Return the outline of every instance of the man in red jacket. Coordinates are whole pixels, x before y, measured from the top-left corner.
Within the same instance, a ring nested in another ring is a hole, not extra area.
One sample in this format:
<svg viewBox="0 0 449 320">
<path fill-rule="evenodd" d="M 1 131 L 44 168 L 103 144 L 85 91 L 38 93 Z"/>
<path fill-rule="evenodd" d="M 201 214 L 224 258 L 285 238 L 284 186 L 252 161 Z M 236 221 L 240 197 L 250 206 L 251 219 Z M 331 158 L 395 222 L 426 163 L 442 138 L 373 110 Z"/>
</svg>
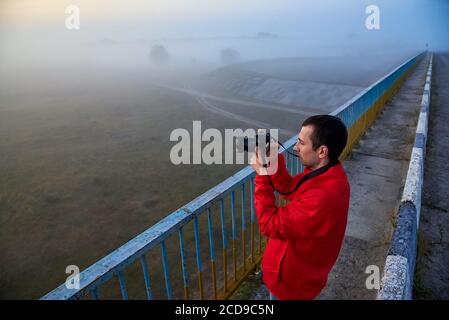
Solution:
<svg viewBox="0 0 449 320">
<path fill-rule="evenodd" d="M 338 159 L 347 142 L 347 129 L 339 118 L 327 115 L 317 115 L 304 120 L 294 149 L 305 168 L 303 173 L 291 177 L 287 171 L 283 155 L 278 155 L 277 172 L 270 175 L 262 175 L 267 172 L 256 155 L 252 165 L 258 174 L 255 180 L 255 207 L 261 231 L 268 239 L 262 262 L 263 279 L 271 295 L 279 299 L 314 299 L 326 285 L 328 274 L 337 260 L 343 242 L 347 221 L 350 192 L 350 187 L 343 167 Z M 277 207 L 274 194 L 275 190 L 290 203 Z"/>
</svg>

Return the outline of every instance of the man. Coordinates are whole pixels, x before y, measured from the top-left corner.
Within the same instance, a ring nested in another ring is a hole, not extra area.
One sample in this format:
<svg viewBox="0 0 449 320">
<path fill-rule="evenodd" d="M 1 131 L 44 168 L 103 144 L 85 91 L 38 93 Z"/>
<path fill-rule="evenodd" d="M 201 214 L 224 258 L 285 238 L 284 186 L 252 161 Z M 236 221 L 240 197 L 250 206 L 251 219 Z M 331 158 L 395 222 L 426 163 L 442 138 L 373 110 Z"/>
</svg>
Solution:
<svg viewBox="0 0 449 320">
<path fill-rule="evenodd" d="M 344 169 L 338 159 L 347 142 L 347 129 L 339 118 L 327 115 L 317 115 L 309 118 L 304 121 L 294 148 L 305 168 L 303 173 L 291 177 L 286 169 L 284 156 L 278 155 L 277 171 L 270 175 L 262 175 L 268 171 L 262 164 L 257 150 L 252 166 L 258 174 L 255 180 L 255 207 L 261 231 L 268 239 L 262 262 L 263 279 L 272 296 L 279 299 L 314 299 L 326 285 L 328 274 L 337 260 L 342 245 L 347 223 L 350 189 Z M 275 202 L 274 191 L 279 191 L 281 196 L 290 202 L 284 206 L 278 207 Z M 301 177 L 303 182 L 297 187 Z M 303 177 L 307 175 L 312 176 L 307 179 Z"/>
</svg>

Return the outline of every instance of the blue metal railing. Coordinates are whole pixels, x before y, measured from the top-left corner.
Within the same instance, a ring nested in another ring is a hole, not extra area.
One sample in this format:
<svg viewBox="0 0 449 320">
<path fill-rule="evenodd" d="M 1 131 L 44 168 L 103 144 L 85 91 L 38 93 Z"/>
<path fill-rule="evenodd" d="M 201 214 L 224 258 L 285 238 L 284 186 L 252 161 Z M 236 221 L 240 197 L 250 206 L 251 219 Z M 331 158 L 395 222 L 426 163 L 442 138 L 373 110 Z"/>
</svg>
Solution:
<svg viewBox="0 0 449 320">
<path fill-rule="evenodd" d="M 41 299 L 77 299 L 89 294 L 94 299 L 100 299 L 100 287 L 113 278 L 117 278 L 122 298 L 129 299 L 124 272 L 131 264 L 139 261 L 142 269 L 147 299 L 154 299 L 153 280 L 150 275 L 146 256 L 154 252 L 155 248 L 160 246 L 166 299 L 174 299 L 173 294 L 166 241 L 177 235 L 179 242 L 181 274 L 176 285 L 184 287 L 184 298 L 227 298 L 261 260 L 263 241 L 259 228 L 257 241 L 255 235 L 256 219 L 254 207 L 253 187 L 255 174 L 252 168 L 248 166 L 171 214 L 136 237 L 80 273 L 80 289 L 69 289 L 63 284 L 46 295 Z M 346 156 L 353 146 L 366 130 L 406 76 L 424 53 L 411 58 L 345 103 L 331 114 L 340 118 L 348 128 L 349 134 L 348 144 L 342 157 Z M 192 296 L 192 286 L 189 277 L 193 270 L 188 270 L 188 257 L 184 230 L 193 223 L 194 231 L 197 289 Z M 238 263 L 237 248 L 239 238 L 237 234 L 236 191 L 240 191 L 241 217 L 241 264 Z M 222 258 L 216 255 L 213 220 L 214 215 L 219 216 L 221 235 Z M 287 153 L 286 158 L 287 169 L 292 175 L 302 171 L 302 164 Z M 205 267 L 202 259 L 207 252 L 201 250 L 201 238 L 207 233 L 208 238 L 210 267 Z M 228 230 L 225 201 L 230 199 L 231 248 L 228 241 Z M 207 282 L 211 295 L 205 296 L 203 279 L 205 269 L 213 281 Z M 207 230 L 200 230 L 199 219 L 207 216 Z M 283 144 L 291 150 L 296 141 L 296 135 Z M 228 277 L 229 266 L 228 257 L 229 250 L 232 255 L 232 278 Z M 217 260 L 222 262 L 220 270 L 222 281 L 217 278 Z M 249 189 L 249 203 L 244 196 Z M 247 212 L 250 216 L 249 225 L 245 216 Z M 213 206 L 219 206 L 217 211 L 212 210 Z M 247 183 L 250 188 L 244 188 Z M 249 227 L 249 237 L 246 236 Z M 256 241 L 258 246 L 256 251 Z"/>
</svg>

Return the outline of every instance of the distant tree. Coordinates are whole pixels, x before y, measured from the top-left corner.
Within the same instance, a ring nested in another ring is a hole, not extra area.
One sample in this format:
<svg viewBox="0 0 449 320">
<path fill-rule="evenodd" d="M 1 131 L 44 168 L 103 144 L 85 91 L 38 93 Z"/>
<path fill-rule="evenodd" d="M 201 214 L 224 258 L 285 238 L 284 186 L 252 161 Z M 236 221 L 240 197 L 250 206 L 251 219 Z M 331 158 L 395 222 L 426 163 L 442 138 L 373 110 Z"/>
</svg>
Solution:
<svg viewBox="0 0 449 320">
<path fill-rule="evenodd" d="M 160 65 L 168 63 L 169 57 L 168 53 L 166 49 L 163 45 L 153 45 L 149 56 L 151 61 L 156 64 Z"/>
<path fill-rule="evenodd" d="M 102 38 L 104 39 L 100 40 L 100 44 L 105 45 L 114 45 L 118 44 L 118 42 L 110 38 Z"/>
<path fill-rule="evenodd" d="M 239 52 L 234 49 L 230 48 L 226 48 L 221 51 L 221 61 L 226 64 L 229 64 L 238 62 L 240 60 L 240 56 Z"/>
<path fill-rule="evenodd" d="M 261 39 L 272 38 L 276 38 L 277 36 L 277 35 L 269 33 L 270 32 L 258 32 L 257 34 L 257 38 Z"/>
</svg>

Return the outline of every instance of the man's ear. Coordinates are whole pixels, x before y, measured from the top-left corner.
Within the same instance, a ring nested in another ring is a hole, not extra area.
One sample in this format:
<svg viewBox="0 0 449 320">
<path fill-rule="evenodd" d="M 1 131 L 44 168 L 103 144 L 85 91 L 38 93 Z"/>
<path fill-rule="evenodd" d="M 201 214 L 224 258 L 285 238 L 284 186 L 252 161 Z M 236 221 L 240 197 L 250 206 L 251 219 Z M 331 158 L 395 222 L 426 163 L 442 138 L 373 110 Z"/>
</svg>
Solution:
<svg viewBox="0 0 449 320">
<path fill-rule="evenodd" d="M 324 158 L 328 156 L 328 147 L 324 145 L 321 145 L 319 148 L 319 158 L 323 159 Z"/>
</svg>

